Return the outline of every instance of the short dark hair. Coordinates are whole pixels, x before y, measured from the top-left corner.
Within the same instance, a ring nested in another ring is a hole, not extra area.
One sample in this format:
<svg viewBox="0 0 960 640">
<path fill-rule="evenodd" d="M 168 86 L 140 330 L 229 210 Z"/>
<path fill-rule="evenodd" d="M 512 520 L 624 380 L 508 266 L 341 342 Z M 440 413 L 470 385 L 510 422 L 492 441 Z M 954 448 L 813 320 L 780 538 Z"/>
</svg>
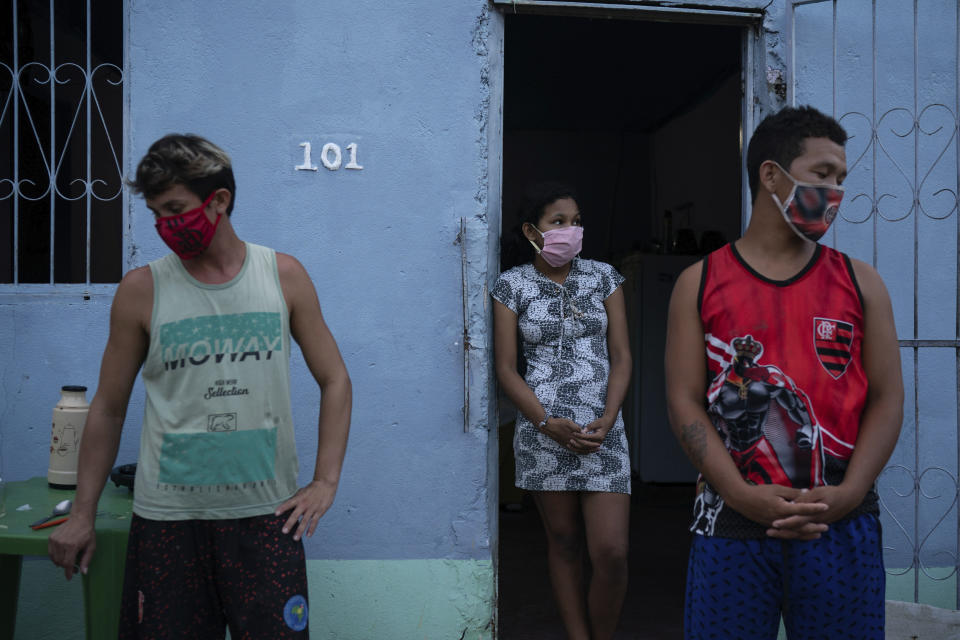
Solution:
<svg viewBox="0 0 960 640">
<path fill-rule="evenodd" d="M 558 200 L 567 198 L 577 201 L 578 197 L 575 190 L 572 186 L 556 181 L 544 181 L 528 185 L 523 192 L 517 212 L 517 222 L 509 234 L 503 234 L 501 249 L 501 267 L 505 269 L 529 262 L 532 249 L 522 231 L 523 223 L 529 223 L 536 227 L 542 217 L 547 206 Z"/>
<path fill-rule="evenodd" d="M 235 181 L 229 156 L 225 151 L 205 138 L 192 134 L 168 134 L 152 144 L 138 165 L 135 179 L 126 181 L 134 192 L 149 199 L 157 196 L 177 184 L 181 184 L 203 201 L 217 189 L 224 188 L 230 191 L 231 199 L 226 212 L 229 217 L 235 204 L 236 192 Z"/>
<path fill-rule="evenodd" d="M 804 153 L 804 141 L 809 138 L 827 138 L 841 146 L 845 145 L 848 138 L 847 133 L 837 120 L 810 106 L 786 107 L 776 113 L 766 117 L 757 127 L 749 143 L 747 154 L 747 167 L 751 196 L 751 200 L 755 202 L 759 184 L 759 169 L 761 164 L 769 159 L 775 161 L 787 171 L 795 159 Z"/>
<path fill-rule="evenodd" d="M 518 218 L 521 226 L 526 222 L 536 226 L 544 214 L 545 207 L 558 200 L 568 198 L 577 201 L 577 195 L 572 186 L 563 183 L 554 181 L 545 181 L 529 185 L 523 192 Z"/>
</svg>

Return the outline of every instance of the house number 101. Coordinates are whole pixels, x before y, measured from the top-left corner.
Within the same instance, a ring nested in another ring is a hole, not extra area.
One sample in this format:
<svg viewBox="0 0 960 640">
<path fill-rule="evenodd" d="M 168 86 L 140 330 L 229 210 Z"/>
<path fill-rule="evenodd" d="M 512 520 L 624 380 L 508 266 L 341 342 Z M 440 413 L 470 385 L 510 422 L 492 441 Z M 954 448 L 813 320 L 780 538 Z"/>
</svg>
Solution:
<svg viewBox="0 0 960 640">
<path fill-rule="evenodd" d="M 327 142 L 322 148 L 320 155 L 320 161 L 327 170 L 335 171 L 341 167 L 342 161 L 342 151 L 340 146 L 331 142 Z M 303 163 L 299 165 L 295 166 L 295 170 L 310 171 L 317 171 L 318 167 L 311 162 L 311 142 L 302 142 L 299 146 L 303 148 Z M 349 160 L 344 166 L 345 169 L 361 170 L 364 168 L 357 162 L 357 155 L 358 145 L 354 143 L 346 145 L 346 149 L 349 155 Z"/>
</svg>

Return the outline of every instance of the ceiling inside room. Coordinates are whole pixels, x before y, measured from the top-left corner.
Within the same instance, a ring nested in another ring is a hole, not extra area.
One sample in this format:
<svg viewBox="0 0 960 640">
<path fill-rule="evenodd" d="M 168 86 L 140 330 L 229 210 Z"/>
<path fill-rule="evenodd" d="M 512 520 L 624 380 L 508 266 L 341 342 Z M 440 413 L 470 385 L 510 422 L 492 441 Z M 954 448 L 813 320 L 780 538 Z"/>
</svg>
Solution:
<svg viewBox="0 0 960 640">
<path fill-rule="evenodd" d="M 593 19 L 550 16 L 507 15 L 506 29 L 505 124 L 506 130 L 596 130 L 634 132 L 649 132 L 697 105 L 714 93 L 723 82 L 740 72 L 741 29 L 735 27 L 628 20 Z"/>
</svg>

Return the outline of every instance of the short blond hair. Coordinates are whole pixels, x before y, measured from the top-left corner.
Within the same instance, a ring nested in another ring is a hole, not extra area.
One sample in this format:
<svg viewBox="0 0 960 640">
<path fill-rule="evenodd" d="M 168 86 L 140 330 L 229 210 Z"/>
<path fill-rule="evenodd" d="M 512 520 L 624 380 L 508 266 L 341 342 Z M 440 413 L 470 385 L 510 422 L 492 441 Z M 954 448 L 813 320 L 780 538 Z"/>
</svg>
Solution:
<svg viewBox="0 0 960 640">
<path fill-rule="evenodd" d="M 193 134 L 168 134 L 152 144 L 138 165 L 135 178 L 127 181 L 133 192 L 149 199 L 157 196 L 177 184 L 182 184 L 201 199 L 205 199 L 217 189 L 226 188 L 232 193 L 226 215 L 232 212 L 236 196 L 235 180 L 229 155 L 222 149 L 203 137 Z"/>
</svg>

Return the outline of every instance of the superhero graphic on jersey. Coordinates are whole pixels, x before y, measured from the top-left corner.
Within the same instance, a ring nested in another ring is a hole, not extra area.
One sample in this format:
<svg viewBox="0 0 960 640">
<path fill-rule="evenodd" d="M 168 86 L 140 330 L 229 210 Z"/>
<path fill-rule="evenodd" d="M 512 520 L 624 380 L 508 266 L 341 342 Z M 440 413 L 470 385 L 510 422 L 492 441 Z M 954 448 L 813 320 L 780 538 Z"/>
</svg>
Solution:
<svg viewBox="0 0 960 640">
<path fill-rule="evenodd" d="M 807 397 L 782 370 L 773 365 L 759 363 L 764 346 L 750 335 L 734 338 L 727 347 L 732 358 L 710 384 L 707 394 L 707 412 L 744 478 L 752 484 L 775 484 L 803 488 L 824 484 L 821 427 Z M 704 482 L 697 497 L 695 527 L 712 533 L 717 514 L 723 507 L 723 500 Z"/>
<path fill-rule="evenodd" d="M 704 332 L 707 388 L 703 402 L 711 420 L 746 482 L 755 484 L 772 483 L 798 488 L 841 484 L 855 448 L 868 388 L 862 357 L 864 304 L 851 260 L 839 251 L 817 244 L 808 263 L 790 278 L 775 281 L 755 271 L 740 255 L 735 244 L 729 244 L 704 258 L 697 304 Z M 767 525 L 750 520 L 727 505 L 705 479 L 699 484 L 692 529 L 697 534 L 742 539 L 766 537 Z M 853 513 L 877 513 L 876 492 L 870 491 Z"/>
</svg>

